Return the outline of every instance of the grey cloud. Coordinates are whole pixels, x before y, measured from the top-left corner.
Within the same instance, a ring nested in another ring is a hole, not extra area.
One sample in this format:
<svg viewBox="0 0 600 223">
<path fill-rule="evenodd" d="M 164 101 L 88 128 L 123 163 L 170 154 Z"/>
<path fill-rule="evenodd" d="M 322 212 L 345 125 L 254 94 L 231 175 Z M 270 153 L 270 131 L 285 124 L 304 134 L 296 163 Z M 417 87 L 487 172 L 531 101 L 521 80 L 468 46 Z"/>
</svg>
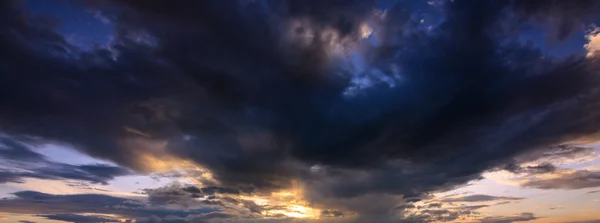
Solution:
<svg viewBox="0 0 600 223">
<path fill-rule="evenodd" d="M 321 212 L 321 216 L 324 217 L 340 217 L 344 216 L 344 213 L 340 211 L 332 210 L 324 210 Z"/>
<path fill-rule="evenodd" d="M 591 191 L 585 192 L 588 194 L 592 194 L 600 192 L 600 190 L 593 190 L 595 191 Z"/>
<path fill-rule="evenodd" d="M 585 221 L 569 222 L 564 222 L 567 223 L 600 223 L 600 219 L 598 220 L 593 220 Z"/>
<path fill-rule="evenodd" d="M 429 205 L 424 207 L 419 208 L 419 212 L 412 212 L 404 213 L 401 222 L 439 222 L 458 221 L 460 222 L 475 218 L 480 218 L 481 216 L 477 210 L 484 208 L 494 206 L 492 205 L 463 205 L 451 207 L 447 207 L 440 209 L 442 205 L 439 203 L 433 203 L 433 205 Z"/>
<path fill-rule="evenodd" d="M 416 214 L 409 214 L 404 216 L 403 221 L 408 222 L 446 222 L 459 220 L 463 220 L 468 217 L 476 215 L 476 214 L 468 210 L 460 210 L 456 211 L 450 210 L 443 210 L 437 209 L 433 210 L 427 209 L 428 210 L 423 210 Z"/>
<path fill-rule="evenodd" d="M 515 164 L 510 164 L 506 167 L 504 169 L 511 172 L 516 173 L 540 174 L 541 174 L 553 172 L 557 169 L 556 168 L 555 166 L 549 163 L 545 163 L 540 165 L 532 166 L 527 166 L 523 167 Z"/>
<path fill-rule="evenodd" d="M 207 205 L 211 205 L 224 206 L 223 202 L 237 204 L 241 202 L 229 196 L 231 195 L 250 194 L 251 190 L 244 192 L 248 188 L 229 188 L 212 186 L 200 188 L 190 185 L 171 184 L 163 187 L 152 189 L 144 189 L 144 194 L 148 195 L 148 199 L 151 204 L 158 205 L 176 205 L 188 208 L 192 206 Z M 259 213 L 263 210 L 253 202 L 247 201 L 241 201 L 252 212 L 257 212 Z M 257 207 L 247 206 L 252 204 Z M 203 198 L 202 200 L 198 200 L 198 198 Z"/>
<path fill-rule="evenodd" d="M 571 173 L 566 173 L 562 174 L 557 177 L 548 179 L 537 179 L 529 180 L 521 184 L 521 185 L 525 187 L 529 187 L 541 189 L 559 189 L 574 190 L 578 189 L 600 187 L 600 172 L 596 171 L 582 170 L 577 170 Z"/>
<path fill-rule="evenodd" d="M 582 170 L 577 170 L 575 171 L 561 174 L 557 177 L 548 179 L 533 179 L 523 183 L 522 182 L 522 186 L 527 187 L 542 189 L 565 189 L 570 190 L 588 188 L 600 187 L 600 172 L 596 171 Z"/>
<path fill-rule="evenodd" d="M 132 171 L 122 167 L 98 164 L 73 165 L 54 162 L 49 160 L 44 156 L 32 150 L 30 145 L 4 135 L 0 135 L 0 162 L 4 164 L 0 171 L 0 183 L 12 182 L 19 183 L 23 182 L 24 178 L 54 179 L 81 180 L 93 183 L 100 183 L 105 184 L 116 177 L 132 174 Z"/>
<path fill-rule="evenodd" d="M 488 201 L 507 200 L 521 200 L 525 198 L 514 197 L 494 196 L 489 195 L 475 194 L 477 195 L 472 195 L 456 198 L 451 198 L 443 199 L 442 202 L 477 202 Z"/>
<path fill-rule="evenodd" d="M 51 215 L 38 215 L 47 219 L 60 221 L 78 223 L 102 223 L 117 222 L 121 222 L 120 220 L 116 219 L 107 218 L 99 216 L 89 216 L 85 215 L 69 214 L 53 214 Z"/>
<path fill-rule="evenodd" d="M 44 156 L 31 150 L 28 145 L 15 140 L 9 138 L 8 136 L 0 135 L 0 157 L 11 160 L 26 161 L 31 161 L 35 162 L 38 161 L 46 159 Z"/>
<path fill-rule="evenodd" d="M 215 193 L 215 187 L 206 187 L 210 190 L 204 190 L 207 188 L 198 188 L 193 186 L 176 184 L 172 184 L 167 186 L 159 188 L 145 190 L 150 204 L 156 206 L 163 206 L 174 207 L 182 209 L 193 209 L 201 207 L 213 207 L 222 210 L 196 216 L 192 213 L 187 216 L 180 216 L 170 219 L 171 221 L 192 222 L 201 219 L 208 221 L 210 216 L 217 218 L 228 218 L 235 222 L 239 221 L 244 222 L 258 220 L 261 216 L 265 217 L 264 212 L 277 211 L 295 212 L 292 207 L 285 205 L 278 205 L 264 204 L 260 205 L 251 199 L 246 199 L 237 195 L 244 195 L 240 193 L 232 193 L 233 189 L 229 190 L 218 190 L 219 192 Z M 336 210 L 330 210 L 320 214 L 324 217 L 338 217 L 349 214 Z M 284 221 L 289 218 L 285 215 L 271 215 L 266 216 L 274 221 L 280 220 Z M 156 221 L 158 219 L 166 220 L 162 217 L 156 216 L 143 220 L 150 222 Z"/>
<path fill-rule="evenodd" d="M 212 187 L 198 188 L 194 186 L 185 186 L 177 184 L 173 184 L 163 187 L 152 189 L 145 189 L 144 191 L 147 196 L 148 194 L 148 201 L 154 205 L 174 205 L 183 208 L 192 208 L 210 205 L 215 206 L 220 206 L 224 207 L 226 203 L 236 204 L 242 204 L 251 212 L 259 213 L 264 209 L 253 202 L 244 200 L 240 201 L 228 195 L 238 195 L 241 193 L 237 190 L 232 188 L 224 188 Z"/>
<path fill-rule="evenodd" d="M 589 147 L 585 147 L 566 144 L 562 145 L 558 145 L 547 148 L 549 149 L 532 151 L 515 158 L 516 163 L 522 163 L 532 161 L 540 161 L 544 162 L 541 167 L 547 168 L 547 170 L 552 170 L 551 164 L 558 164 L 566 162 L 592 159 L 598 156 L 594 148 Z"/>
<path fill-rule="evenodd" d="M 516 222 L 529 221 L 534 220 L 539 218 L 532 213 L 521 213 L 521 214 L 513 216 L 502 216 L 486 217 L 482 219 L 481 220 L 482 223 L 509 223 Z"/>
<path fill-rule="evenodd" d="M 476 210 L 483 208 L 489 207 L 492 205 L 474 205 L 470 206 L 462 206 L 458 208 L 460 209 L 473 211 Z"/>
<path fill-rule="evenodd" d="M 113 214 L 122 216 L 126 218 L 133 219 L 155 216 L 162 218 L 169 216 L 185 217 L 189 215 L 208 213 L 217 211 L 218 209 L 207 207 L 200 207 L 192 209 L 170 209 L 162 205 L 148 205 L 142 200 L 114 197 L 106 195 L 90 194 L 62 195 L 54 195 L 31 191 L 21 191 L 14 193 L 14 198 L 7 198 L 0 200 L 0 211 L 9 213 L 28 214 L 34 214 L 44 213 L 49 216 L 66 216 L 61 214 L 69 213 L 70 214 L 92 213 L 103 214 Z"/>
<path fill-rule="evenodd" d="M 430 208 L 441 208 L 442 204 L 440 203 L 430 203 L 432 204 L 428 204 L 427 207 Z"/>
<path fill-rule="evenodd" d="M 505 201 L 497 203 L 494 205 L 500 205 L 512 203 L 511 201 Z"/>
</svg>

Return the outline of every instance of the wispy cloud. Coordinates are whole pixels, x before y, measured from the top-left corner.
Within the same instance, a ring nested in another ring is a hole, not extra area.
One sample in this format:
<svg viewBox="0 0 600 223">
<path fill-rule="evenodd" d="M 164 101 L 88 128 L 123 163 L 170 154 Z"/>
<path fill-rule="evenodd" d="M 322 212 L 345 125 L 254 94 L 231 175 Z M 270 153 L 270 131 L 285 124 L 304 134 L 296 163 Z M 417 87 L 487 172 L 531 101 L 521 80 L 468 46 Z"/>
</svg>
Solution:
<svg viewBox="0 0 600 223">
<path fill-rule="evenodd" d="M 472 195 L 461 197 L 455 198 L 451 198 L 443 199 L 442 202 L 477 202 L 487 201 L 508 200 L 521 200 L 525 198 L 514 197 L 494 196 L 489 195 L 475 194 L 477 195 Z"/>
<path fill-rule="evenodd" d="M 534 220 L 539 218 L 532 213 L 522 213 L 517 215 L 511 216 L 500 216 L 486 217 L 482 219 L 481 220 L 482 223 L 507 223 L 518 222 L 529 221 Z"/>
<path fill-rule="evenodd" d="M 573 171 L 566 171 L 554 177 L 543 179 L 531 179 L 526 181 L 522 183 L 522 186 L 535 188 L 542 189 L 568 189 L 572 190 L 576 189 L 591 188 L 600 187 L 600 171 L 577 170 Z"/>
<path fill-rule="evenodd" d="M 592 194 L 600 192 L 600 190 L 595 190 L 586 192 L 588 194 Z"/>
</svg>

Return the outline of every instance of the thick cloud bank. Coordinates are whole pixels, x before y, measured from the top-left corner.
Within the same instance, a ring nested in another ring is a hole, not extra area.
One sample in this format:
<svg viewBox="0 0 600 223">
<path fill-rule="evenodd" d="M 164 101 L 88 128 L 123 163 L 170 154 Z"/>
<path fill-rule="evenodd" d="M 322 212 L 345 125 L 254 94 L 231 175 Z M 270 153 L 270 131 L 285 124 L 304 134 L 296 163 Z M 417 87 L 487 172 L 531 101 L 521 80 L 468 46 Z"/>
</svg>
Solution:
<svg viewBox="0 0 600 223">
<path fill-rule="evenodd" d="M 522 42 L 531 29 L 542 30 L 556 43 L 583 30 L 595 20 L 600 3 L 592 0 L 546 1 L 463 1 L 303 1 L 299 0 L 183 1 L 90 0 L 86 2 L 67 2 L 84 10 L 94 10 L 103 22 L 115 28 L 111 40 L 85 49 L 74 44 L 60 32 L 61 23 L 50 17 L 29 12 L 26 5 L 19 1 L 1 1 L 0 9 L 0 131 L 16 143 L 64 143 L 90 155 L 142 172 L 154 170 L 150 160 L 167 158 L 189 160 L 209 170 L 214 178 L 215 188 L 251 188 L 245 192 L 258 193 L 291 187 L 292 182 L 302 182 L 307 200 L 355 211 L 365 196 L 387 195 L 415 199 L 434 191 L 451 189 L 480 177 L 484 171 L 518 164 L 516 157 L 539 158 L 531 155 L 556 146 L 593 142 L 600 129 L 598 79 L 599 59 L 583 51 L 572 55 L 547 56 L 543 48 Z M 119 168 L 77 167 L 94 176 L 64 177 L 50 172 L 49 177 L 84 178 L 99 183 L 123 173 Z M 13 149 L 0 155 L 22 159 L 42 159 L 27 149 Z M 536 218 L 525 213 L 511 218 L 487 219 L 487 223 Z M 545 172 L 554 170 L 551 165 L 513 171 Z M 527 186 L 543 188 L 556 182 L 540 181 Z M 0 181 L 17 181 L 20 176 L 0 176 Z M 47 216 L 47 218 L 79 217 L 72 215 Z M 472 199 L 496 199 L 492 197 L 476 197 Z"/>
</svg>

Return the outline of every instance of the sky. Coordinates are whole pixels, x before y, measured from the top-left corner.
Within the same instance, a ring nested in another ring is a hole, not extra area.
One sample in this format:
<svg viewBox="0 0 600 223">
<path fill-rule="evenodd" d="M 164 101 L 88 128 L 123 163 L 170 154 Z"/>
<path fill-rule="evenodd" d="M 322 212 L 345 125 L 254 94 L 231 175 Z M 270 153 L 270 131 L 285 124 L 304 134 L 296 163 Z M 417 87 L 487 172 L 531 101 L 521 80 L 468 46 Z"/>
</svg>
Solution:
<svg viewBox="0 0 600 223">
<path fill-rule="evenodd" d="M 276 223 L 283 222 L 316 223 L 469 222 L 600 223 L 600 4 L 597 0 L 544 1 L 490 0 L 327 0 L 6 0 L 0 2 L 0 223 L 123 222 L 152 223 Z"/>
</svg>

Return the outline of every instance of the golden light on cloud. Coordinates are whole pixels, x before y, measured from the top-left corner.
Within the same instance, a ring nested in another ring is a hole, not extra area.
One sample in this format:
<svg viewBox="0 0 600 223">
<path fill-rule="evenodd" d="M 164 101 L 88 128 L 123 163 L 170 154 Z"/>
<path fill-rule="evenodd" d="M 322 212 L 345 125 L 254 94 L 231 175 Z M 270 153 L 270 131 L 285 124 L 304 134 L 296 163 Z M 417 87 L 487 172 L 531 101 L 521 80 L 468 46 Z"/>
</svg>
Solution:
<svg viewBox="0 0 600 223">
<path fill-rule="evenodd" d="M 373 32 L 373 28 L 366 23 L 362 23 L 360 26 L 360 33 L 362 38 L 368 38 Z"/>
<path fill-rule="evenodd" d="M 294 181 L 291 188 L 284 190 L 277 191 L 266 194 L 245 195 L 241 195 L 237 198 L 244 200 L 252 201 L 257 205 L 263 207 L 265 210 L 260 213 L 262 215 L 266 217 L 276 217 L 284 216 L 292 218 L 313 219 L 319 219 L 321 216 L 322 210 L 313 206 L 305 200 L 303 191 L 298 182 Z"/>
<path fill-rule="evenodd" d="M 265 215 L 270 216 L 274 216 L 278 214 L 282 214 L 288 217 L 297 218 L 301 218 L 318 219 L 320 216 L 320 211 L 316 209 L 306 206 L 295 204 L 291 204 L 289 205 L 285 205 L 284 208 L 286 209 L 278 210 L 272 210 L 265 212 Z"/>
<path fill-rule="evenodd" d="M 588 51 L 587 56 L 589 57 L 594 56 L 596 55 L 598 50 L 600 50 L 600 28 L 598 27 L 597 27 L 592 30 L 585 36 L 588 41 L 588 43 L 584 45 L 584 48 Z"/>
</svg>

